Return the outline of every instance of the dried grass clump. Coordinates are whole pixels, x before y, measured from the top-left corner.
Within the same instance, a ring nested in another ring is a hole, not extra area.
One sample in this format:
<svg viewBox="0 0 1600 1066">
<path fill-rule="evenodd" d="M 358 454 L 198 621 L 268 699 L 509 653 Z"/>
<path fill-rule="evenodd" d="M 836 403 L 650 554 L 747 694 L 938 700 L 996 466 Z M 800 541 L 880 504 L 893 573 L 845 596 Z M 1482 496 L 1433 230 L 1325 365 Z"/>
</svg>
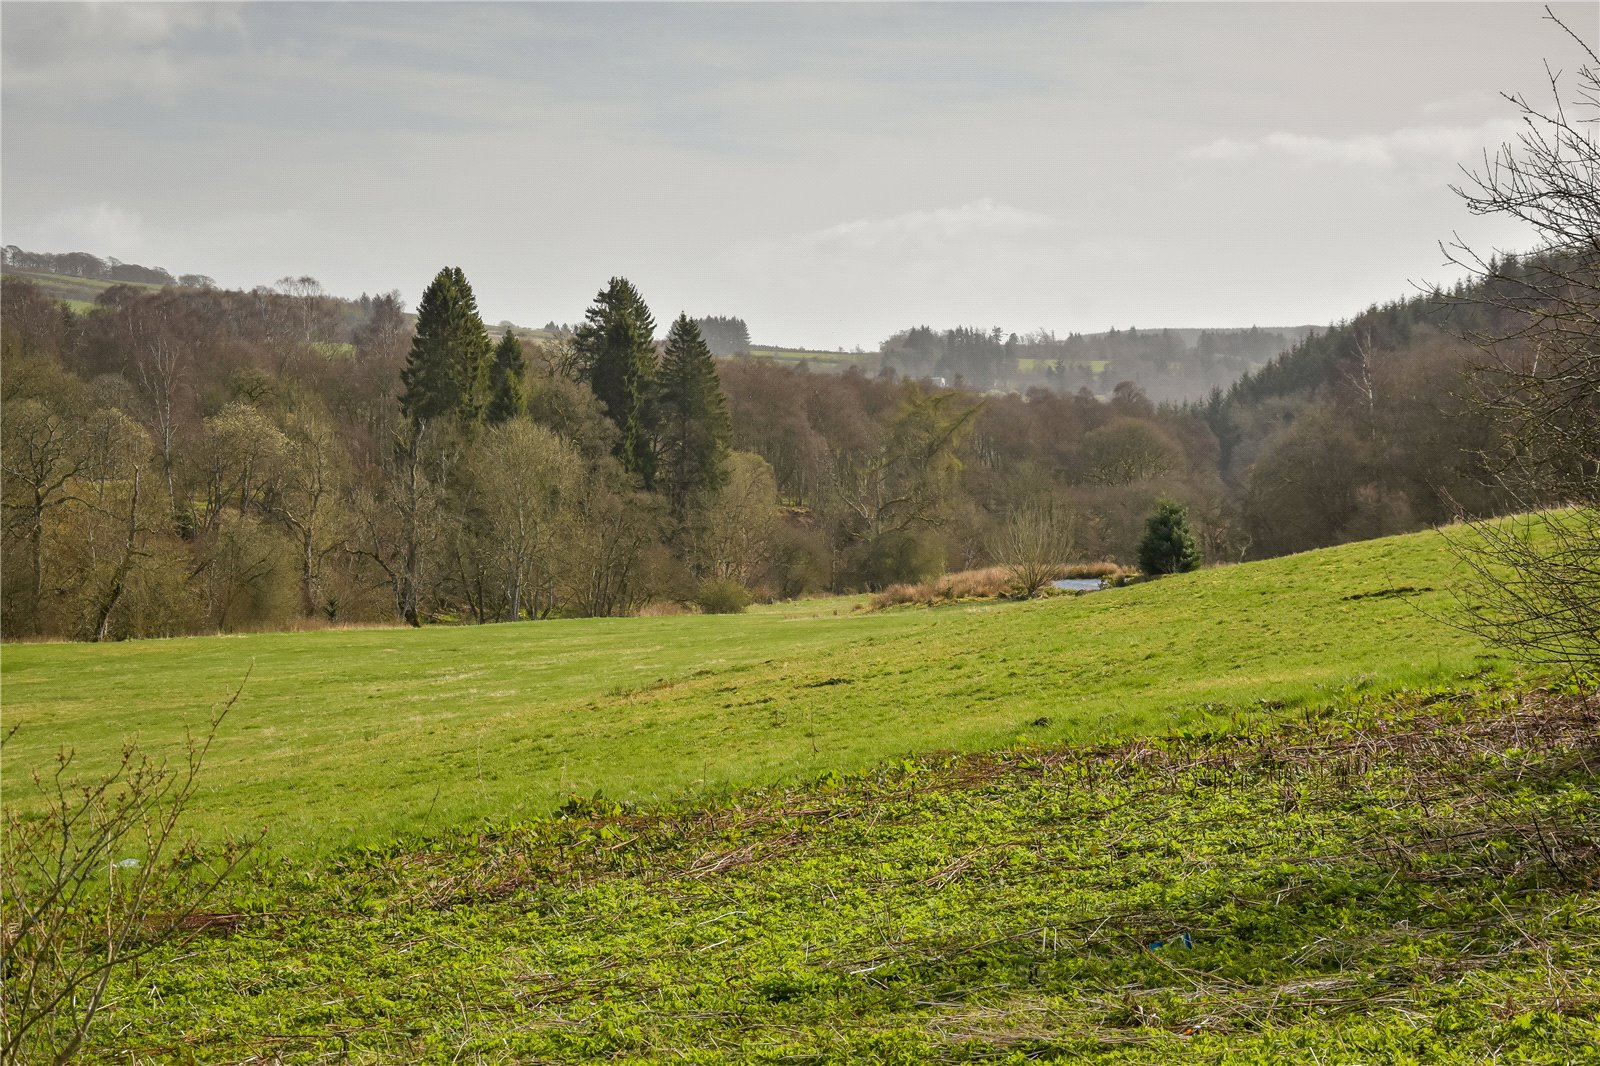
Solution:
<svg viewBox="0 0 1600 1066">
<path fill-rule="evenodd" d="M 870 608 L 874 610 L 911 603 L 920 603 L 930 605 L 934 602 L 930 583 L 914 584 L 901 583 L 892 585 L 873 595 L 870 601 Z"/>
<path fill-rule="evenodd" d="M 1111 561 L 1068 564 L 1060 567 L 1058 577 L 1065 579 L 1080 579 L 1099 578 L 1104 579 L 1117 576 L 1127 576 L 1133 572 Z"/>
<path fill-rule="evenodd" d="M 1004 567 L 995 566 L 943 575 L 933 580 L 916 584 L 899 584 L 891 586 L 873 596 L 870 608 L 877 609 L 911 603 L 929 605 L 969 598 L 994 598 L 1014 592 L 1014 583 Z"/>
<path fill-rule="evenodd" d="M 930 581 L 892 585 L 872 597 L 869 608 L 874 610 L 908 604 L 931 606 L 941 603 L 978 598 L 997 598 L 1021 595 L 1021 588 L 1008 567 L 992 566 L 943 575 Z M 1099 578 L 1109 586 L 1121 585 L 1133 572 L 1113 562 L 1062 564 L 1054 567 L 1054 578 Z"/>
<path fill-rule="evenodd" d="M 962 571 L 941 576 L 931 583 L 938 598 L 950 600 L 978 597 L 997 597 L 1014 591 L 1014 582 L 1005 567 L 994 566 L 986 568 Z"/>
</svg>

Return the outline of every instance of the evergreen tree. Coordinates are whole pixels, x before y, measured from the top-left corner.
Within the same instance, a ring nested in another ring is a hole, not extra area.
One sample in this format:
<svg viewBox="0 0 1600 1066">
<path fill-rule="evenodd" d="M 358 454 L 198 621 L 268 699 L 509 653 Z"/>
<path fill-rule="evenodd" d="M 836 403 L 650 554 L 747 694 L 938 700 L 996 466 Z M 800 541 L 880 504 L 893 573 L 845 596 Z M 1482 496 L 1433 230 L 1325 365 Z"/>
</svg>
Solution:
<svg viewBox="0 0 1600 1066">
<path fill-rule="evenodd" d="M 751 343 L 747 324 L 742 318 L 725 316 L 705 316 L 694 320 L 713 355 L 720 357 L 730 357 L 750 354 Z"/>
<path fill-rule="evenodd" d="M 487 332 L 477 310 L 475 298 L 461 269 L 444 267 L 426 289 L 419 304 L 416 332 L 401 376 L 405 391 L 400 399 L 402 411 L 416 424 L 451 414 L 464 423 L 476 423 L 482 412 L 491 347 Z"/>
<path fill-rule="evenodd" d="M 653 337 L 655 321 L 637 291 L 625 278 L 615 277 L 597 296 L 573 338 L 577 367 L 621 433 L 615 451 L 625 470 L 639 477 L 647 488 L 654 487 L 656 468 L 655 435 L 657 418 L 656 393 L 658 362 Z"/>
<path fill-rule="evenodd" d="M 489 371 L 489 395 L 486 419 L 490 425 L 499 425 L 522 413 L 525 405 L 523 386 L 526 370 L 526 364 L 520 342 L 509 328 L 496 350 Z"/>
<path fill-rule="evenodd" d="M 1146 575 L 1155 576 L 1193 571 L 1200 566 L 1201 556 L 1188 525 L 1185 509 L 1176 503 L 1163 501 L 1159 504 L 1155 513 L 1147 520 L 1145 533 L 1138 547 L 1138 559 L 1140 568 Z"/>
<path fill-rule="evenodd" d="M 714 359 L 696 323 L 681 314 L 669 331 L 660 377 L 659 394 L 660 423 L 659 478 L 676 515 L 682 518 L 692 497 L 718 488 L 726 481 L 726 462 L 731 426 Z"/>
</svg>

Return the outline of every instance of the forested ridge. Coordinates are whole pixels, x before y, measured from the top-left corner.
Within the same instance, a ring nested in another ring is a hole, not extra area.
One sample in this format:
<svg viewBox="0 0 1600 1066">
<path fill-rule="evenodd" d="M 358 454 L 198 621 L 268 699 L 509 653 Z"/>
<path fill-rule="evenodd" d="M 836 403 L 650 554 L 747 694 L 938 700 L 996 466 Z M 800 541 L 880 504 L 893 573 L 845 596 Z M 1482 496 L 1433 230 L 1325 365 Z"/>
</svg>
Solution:
<svg viewBox="0 0 1600 1066">
<path fill-rule="evenodd" d="M 880 345 L 877 367 L 980 389 L 1005 391 L 1038 385 L 1058 391 L 1085 388 L 1102 394 L 1121 381 L 1131 381 L 1159 401 L 1180 402 L 1228 385 L 1286 351 L 1315 330 L 1310 327 L 1223 329 L 1111 329 L 1102 333 L 1070 333 L 1063 338 L 1045 329 L 1008 334 L 999 326 L 983 329 L 965 326 L 939 331 L 925 325 L 895 333 Z"/>
<path fill-rule="evenodd" d="M 352 301 L 327 296 L 308 278 L 252 291 L 114 286 L 80 314 L 17 278 L 4 282 L 5 635 L 107 638 L 237 630 L 313 622 L 454 621 L 631 613 L 653 603 L 736 609 L 749 599 L 880 587 L 992 562 L 999 529 L 1021 507 L 1045 507 L 1062 516 L 1074 558 L 1133 562 L 1141 525 L 1163 499 L 1184 505 L 1207 561 L 1255 558 L 1411 529 L 1504 508 L 1481 466 L 1498 443 L 1465 378 L 1478 305 L 1464 286 L 1372 308 L 1297 345 L 1201 404 L 1156 404 L 1133 382 L 1116 383 L 1102 399 L 1085 386 L 987 396 L 894 371 L 817 374 L 755 358 L 712 358 L 749 342 L 739 319 L 679 319 L 660 329 L 643 295 L 619 277 L 600 291 L 583 324 L 553 337 L 508 328 L 491 337 L 459 268 L 440 272 L 413 316 L 394 293 Z"/>
</svg>

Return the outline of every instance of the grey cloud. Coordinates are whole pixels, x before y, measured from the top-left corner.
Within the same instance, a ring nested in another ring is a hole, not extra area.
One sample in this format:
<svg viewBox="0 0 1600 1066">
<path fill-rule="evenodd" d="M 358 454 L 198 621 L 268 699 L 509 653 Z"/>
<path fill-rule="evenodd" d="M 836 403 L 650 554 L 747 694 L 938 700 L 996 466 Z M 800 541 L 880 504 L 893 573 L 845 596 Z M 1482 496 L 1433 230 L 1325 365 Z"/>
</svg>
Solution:
<svg viewBox="0 0 1600 1066">
<path fill-rule="evenodd" d="M 1452 126 L 1424 126 L 1399 129 L 1387 133 L 1332 137 L 1278 131 L 1253 139 L 1219 138 L 1191 149 L 1185 154 L 1189 159 L 1225 162 L 1271 157 L 1307 164 L 1335 164 L 1387 168 L 1409 157 L 1434 157 L 1467 162 L 1487 145 L 1499 144 L 1515 136 L 1519 126 L 1515 121 L 1493 120 L 1474 127 Z"/>
<path fill-rule="evenodd" d="M 1478 225 L 1443 188 L 1455 170 L 1504 138 L 1502 90 L 1543 91 L 1543 58 L 1562 49 L 1534 8 L 1516 5 L 750 4 L 216 4 L 109 6 L 2 4 L 5 239 L 26 245 L 68 243 L 248 287 L 288 273 L 314 273 L 335 293 L 402 288 L 412 299 L 443 262 L 461 264 L 491 319 L 574 321 L 605 277 L 625 272 L 660 306 L 744 315 L 760 341 L 848 347 L 920 320 L 1074 329 L 1327 320 L 1398 292 L 1437 265 L 1439 236 Z M 1593 4 L 1560 9 L 1592 37 Z M 1519 234 L 1499 229 L 1491 240 L 1514 247 Z"/>
<path fill-rule="evenodd" d="M 204 4 L 108 3 L 100 4 L 7 4 L 4 13 L 4 83 L 8 93 L 38 90 L 68 97 L 99 101 L 120 95 L 169 104 L 183 90 L 207 83 L 222 73 L 223 65 L 193 52 L 197 42 L 222 35 L 238 40 L 244 32 L 243 7 Z"/>
<path fill-rule="evenodd" d="M 798 243 L 804 248 L 866 252 L 917 250 L 928 251 L 970 241 L 1007 240 L 1052 229 L 1058 221 L 1050 216 L 1015 208 L 986 197 L 957 206 L 912 211 L 888 217 L 859 219 L 841 223 L 803 236 Z"/>
</svg>

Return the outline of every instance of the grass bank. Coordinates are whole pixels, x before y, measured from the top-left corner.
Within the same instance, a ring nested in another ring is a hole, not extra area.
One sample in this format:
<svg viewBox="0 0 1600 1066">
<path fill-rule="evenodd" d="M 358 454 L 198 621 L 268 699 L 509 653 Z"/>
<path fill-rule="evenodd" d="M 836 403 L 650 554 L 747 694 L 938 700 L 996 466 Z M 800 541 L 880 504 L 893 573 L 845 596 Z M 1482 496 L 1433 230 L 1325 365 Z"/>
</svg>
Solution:
<svg viewBox="0 0 1600 1066">
<path fill-rule="evenodd" d="M 49 766 L 58 747 L 75 748 L 85 772 L 110 767 L 126 739 L 170 751 L 251 675 L 208 765 L 195 825 L 212 833 L 270 826 L 272 850 L 304 855 L 482 819 L 522 818 L 550 811 L 572 794 L 655 800 L 853 770 L 908 753 L 1001 746 L 1021 735 L 1040 742 L 1084 741 L 1210 726 L 1327 702 L 1357 690 L 1377 691 L 1496 668 L 1480 642 L 1443 624 L 1453 560 L 1438 534 L 1421 533 L 1188 575 L 1074 598 L 920 610 L 858 612 L 851 601 L 823 601 L 742 615 L 557 621 L 494 626 L 292 633 L 127 642 L 115 645 L 9 645 L 3 650 L 4 717 L 21 729 L 5 749 L 5 803 L 28 803 L 30 770 Z"/>
</svg>

